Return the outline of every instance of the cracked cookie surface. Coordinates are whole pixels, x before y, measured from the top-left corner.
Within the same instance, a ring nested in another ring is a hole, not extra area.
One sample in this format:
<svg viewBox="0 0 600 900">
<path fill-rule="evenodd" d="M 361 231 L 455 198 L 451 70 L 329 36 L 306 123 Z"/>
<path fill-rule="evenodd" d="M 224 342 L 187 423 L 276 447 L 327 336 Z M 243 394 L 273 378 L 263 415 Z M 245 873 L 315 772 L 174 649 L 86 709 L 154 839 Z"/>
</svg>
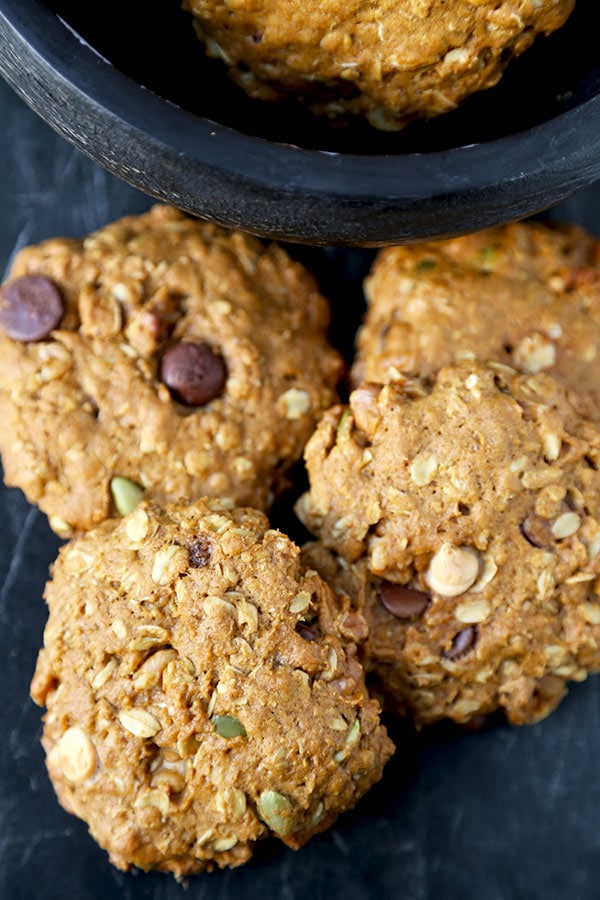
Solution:
<svg viewBox="0 0 600 900">
<path fill-rule="evenodd" d="M 339 577 L 334 562 L 316 566 L 335 581 L 337 577 L 371 625 L 365 656 L 394 703 L 423 724 L 446 716 L 463 723 L 501 707 L 515 724 L 540 718 L 560 702 L 566 680 L 581 680 L 600 666 L 600 431 L 594 423 L 580 418 L 560 384 L 546 374 L 522 376 L 502 365 L 465 362 L 442 369 L 433 380 L 376 385 L 368 382 L 351 394 L 349 408 L 337 407 L 326 413 L 305 451 L 311 487 L 297 505 L 302 520 L 323 541 L 322 558 L 332 551 L 342 557 Z"/>
<path fill-rule="evenodd" d="M 300 97 L 317 113 L 332 117 L 351 114 L 365 115 L 373 126 L 386 130 L 399 129 L 414 119 L 434 116 L 451 110 L 468 95 L 498 82 L 509 60 L 527 50 L 538 33 L 550 34 L 564 23 L 574 7 L 574 0 L 552 0 L 541 3 L 530 0 L 452 0 L 451 4 L 442 0 L 377 0 L 371 3 L 354 0 L 340 4 L 338 0 L 268 0 L 239 0 L 234 4 L 220 0 L 186 0 L 184 7 L 193 14 L 198 36 L 205 42 L 208 53 L 223 60 L 234 80 L 251 96 L 271 100 L 289 94 Z"/>
<path fill-rule="evenodd" d="M 333 402 L 342 363 L 325 339 L 329 311 L 311 276 L 279 247 L 184 216 L 173 208 L 159 205 L 146 214 L 124 218 L 80 240 L 54 239 L 20 251 L 0 295 L 0 445 L 7 484 L 22 488 L 29 500 L 39 505 L 60 535 L 87 528 L 115 513 L 113 479 L 125 479 L 161 504 L 182 497 L 229 496 L 239 503 L 266 509 L 285 482 L 285 472 L 299 457 L 321 411 Z"/>
<path fill-rule="evenodd" d="M 379 721 L 379 707 L 367 694 L 355 642 L 366 635 L 365 620 L 332 592 L 317 574 L 300 565 L 300 549 L 281 533 L 270 529 L 264 514 L 207 498 L 194 503 L 161 507 L 145 502 L 124 519 L 107 521 L 63 546 L 46 589 L 49 617 L 32 687 L 32 698 L 46 709 L 43 739 L 50 776 L 63 807 L 87 821 L 90 831 L 118 867 L 158 868 L 178 875 L 244 863 L 256 841 L 273 833 L 294 849 L 331 824 L 339 813 L 351 807 L 379 777 L 393 747 Z"/>
<path fill-rule="evenodd" d="M 387 382 L 403 375 L 428 375 L 443 366 L 467 357 L 502 362 L 528 374 L 544 371 L 556 376 L 576 396 L 578 408 L 584 415 L 600 419 L 600 242 L 576 226 L 549 227 L 540 223 L 528 222 L 494 228 L 453 240 L 384 249 L 380 252 L 364 285 L 369 308 L 357 338 L 357 355 L 353 369 L 353 381 Z"/>
</svg>

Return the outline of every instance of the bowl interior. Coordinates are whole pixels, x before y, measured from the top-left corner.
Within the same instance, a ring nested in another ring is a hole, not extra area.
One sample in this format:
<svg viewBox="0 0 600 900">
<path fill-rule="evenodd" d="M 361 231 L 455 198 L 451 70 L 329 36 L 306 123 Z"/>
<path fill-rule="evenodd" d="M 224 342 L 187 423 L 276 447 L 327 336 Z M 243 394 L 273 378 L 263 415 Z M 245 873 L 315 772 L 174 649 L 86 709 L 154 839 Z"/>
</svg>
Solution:
<svg viewBox="0 0 600 900">
<path fill-rule="evenodd" d="M 50 0 L 45 4 L 118 69 L 168 101 L 184 109 L 244 133 L 285 144 L 343 153 L 390 154 L 423 153 L 489 141 L 528 129 L 574 107 L 600 91 L 600 73 L 596 35 L 597 0 L 577 0 L 575 11 L 565 25 L 549 37 L 539 36 L 529 50 L 511 63 L 497 86 L 468 98 L 457 110 L 426 122 L 412 124 L 402 132 L 384 133 L 359 122 L 343 127 L 315 118 L 293 102 L 273 104 L 250 99 L 229 80 L 222 62 L 207 58 L 193 30 L 191 16 L 180 8 L 178 2 L 150 4 L 142 0 L 129 0 L 125 17 L 122 0 L 105 0 L 101 14 L 79 0 Z"/>
</svg>

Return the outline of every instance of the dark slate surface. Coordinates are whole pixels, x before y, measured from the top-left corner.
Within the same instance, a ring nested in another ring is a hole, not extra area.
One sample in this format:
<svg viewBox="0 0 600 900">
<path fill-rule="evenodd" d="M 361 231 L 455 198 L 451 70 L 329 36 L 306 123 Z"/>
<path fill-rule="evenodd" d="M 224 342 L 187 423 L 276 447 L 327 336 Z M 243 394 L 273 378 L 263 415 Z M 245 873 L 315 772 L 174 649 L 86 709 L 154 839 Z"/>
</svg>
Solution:
<svg viewBox="0 0 600 900">
<path fill-rule="evenodd" d="M 262 846 L 246 868 L 192 878 L 185 888 L 166 875 L 118 872 L 88 836 L 85 826 L 59 808 L 46 776 L 39 740 L 41 715 L 27 695 L 46 616 L 41 594 L 47 572 L 59 546 L 41 514 L 28 505 L 19 491 L 1 488 L 0 502 L 0 900 L 92 900 L 116 897 L 132 900 L 275 898 L 279 900 L 388 900 L 521 900 L 562 898 L 592 900 L 600 895 L 600 777 L 600 678 L 575 687 L 558 711 L 542 724 L 518 729 L 500 723 L 480 733 L 465 733 L 442 727 L 415 736 L 407 725 L 391 727 L 400 747 L 381 784 L 333 829 L 296 854 L 274 843 Z M 18 100 L 2 82 L 0 86 L 0 276 L 18 247 L 57 234 L 79 235 L 125 213 L 145 210 L 151 201 L 92 164 L 56 135 Z M 372 258 L 372 252 L 298 248 L 292 250 L 315 270 L 334 303 L 334 335 L 348 348 L 348 321 L 359 322 L 361 280 Z M 576 220 L 600 235 L 600 185 L 595 185 L 553 211 L 553 217 Z"/>
</svg>

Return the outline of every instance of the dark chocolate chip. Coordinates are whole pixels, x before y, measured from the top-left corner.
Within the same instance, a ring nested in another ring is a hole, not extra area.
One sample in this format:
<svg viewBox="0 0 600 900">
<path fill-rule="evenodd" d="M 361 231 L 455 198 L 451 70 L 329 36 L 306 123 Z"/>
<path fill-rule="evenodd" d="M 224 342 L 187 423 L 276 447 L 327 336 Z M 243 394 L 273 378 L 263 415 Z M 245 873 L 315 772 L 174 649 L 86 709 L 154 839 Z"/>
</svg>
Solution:
<svg viewBox="0 0 600 900">
<path fill-rule="evenodd" d="M 214 399 L 222 392 L 228 374 L 223 360 L 207 344 L 201 343 L 182 342 L 174 345 L 163 356 L 160 367 L 160 377 L 170 390 L 175 399 L 189 406 L 202 406 Z"/>
<path fill-rule="evenodd" d="M 314 628 L 309 626 L 302 622 L 298 622 L 295 627 L 296 632 L 305 640 L 310 642 L 315 640 L 318 636 L 318 631 Z"/>
<path fill-rule="evenodd" d="M 530 545 L 537 548 L 542 548 L 547 547 L 553 543 L 553 537 L 550 530 L 549 522 L 535 517 L 528 517 L 519 527 L 521 533 Z"/>
<path fill-rule="evenodd" d="M 210 540 L 205 535 L 199 535 L 192 544 L 188 547 L 189 565 L 195 568 L 200 568 L 209 564 L 211 558 L 212 548 Z"/>
<path fill-rule="evenodd" d="M 406 587 L 405 585 L 397 584 L 384 580 L 379 587 L 378 595 L 381 603 L 388 612 L 398 618 L 408 618 L 419 615 L 424 611 L 429 602 L 429 597 L 426 593 Z"/>
<path fill-rule="evenodd" d="M 39 275 L 28 275 L 7 282 L 0 290 L 0 325 L 10 338 L 23 342 L 36 342 L 45 339 L 60 322 L 65 314 L 65 305 L 58 287 L 47 277 Z"/>
<path fill-rule="evenodd" d="M 469 626 L 456 634 L 453 639 L 451 646 L 448 651 L 443 651 L 443 656 L 450 660 L 457 660 L 461 658 L 475 646 L 478 636 L 478 631 L 477 626 Z"/>
</svg>

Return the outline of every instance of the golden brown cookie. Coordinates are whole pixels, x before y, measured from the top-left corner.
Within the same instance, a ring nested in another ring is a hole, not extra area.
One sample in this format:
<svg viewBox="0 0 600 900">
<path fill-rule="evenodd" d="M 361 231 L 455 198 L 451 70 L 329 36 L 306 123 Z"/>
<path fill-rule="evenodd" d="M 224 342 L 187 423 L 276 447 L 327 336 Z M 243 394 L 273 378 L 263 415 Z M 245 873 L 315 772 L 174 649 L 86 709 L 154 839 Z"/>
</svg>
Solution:
<svg viewBox="0 0 600 900">
<path fill-rule="evenodd" d="M 87 821 L 91 832 L 117 867 L 167 870 L 177 875 L 242 863 L 250 857 L 254 842 L 273 833 L 295 849 L 349 808 L 377 781 L 393 748 L 379 720 L 379 706 L 368 698 L 354 643 L 366 633 L 365 620 L 334 594 L 316 573 L 301 566 L 299 548 L 279 531 L 270 530 L 264 514 L 208 498 L 191 504 L 159 506 L 145 502 L 124 519 L 107 521 L 63 547 L 45 592 L 50 614 L 32 686 L 34 701 L 47 706 L 43 739 L 50 776 L 63 807 Z"/>
<path fill-rule="evenodd" d="M 366 657 L 395 703 L 424 724 L 446 716 L 462 723 L 501 707 L 515 724 L 534 720 L 548 713 L 564 694 L 564 683 L 600 668 L 600 429 L 577 415 L 562 387 L 549 375 L 520 376 L 500 364 L 465 362 L 441 370 L 433 382 L 366 384 L 352 393 L 348 410 L 338 406 L 325 415 L 306 451 L 311 488 L 298 504 L 301 517 L 326 546 L 342 556 L 343 586 L 371 625 Z"/>
<path fill-rule="evenodd" d="M 192 13 L 198 35 L 205 43 L 209 55 L 222 58 L 234 80 L 252 96 L 269 100 L 290 94 L 301 97 L 315 112 L 333 117 L 350 114 L 363 114 L 379 129 L 397 130 L 416 118 L 431 117 L 451 110 L 468 95 L 497 83 L 509 61 L 528 48 L 538 33 L 548 34 L 561 26 L 574 8 L 574 0 L 450 0 L 377 0 L 373 2 L 329 0 L 238 0 L 234 3 L 223 0 L 184 0 L 184 7 Z"/>
<path fill-rule="evenodd" d="M 20 251 L 0 295 L 0 445 L 7 484 L 19 487 L 48 514 L 54 530 L 67 535 L 130 508 L 141 493 L 160 502 L 205 494 L 230 497 L 265 510 L 285 483 L 285 471 L 297 460 L 322 410 L 334 401 L 341 360 L 325 340 L 329 311 L 311 276 L 278 247 L 189 218 L 169 206 L 156 206 L 147 214 L 124 218 L 81 240 L 55 239 Z"/>
<path fill-rule="evenodd" d="M 353 370 L 353 382 L 369 381 L 386 382 L 402 375 L 426 375 L 461 358 L 495 359 L 527 373 L 548 371 L 578 395 L 578 407 L 584 415 L 600 419 L 600 242 L 576 226 L 551 227 L 529 221 L 498 227 L 453 240 L 381 250 L 365 283 L 369 309 L 357 339 L 357 357 Z"/>
</svg>

